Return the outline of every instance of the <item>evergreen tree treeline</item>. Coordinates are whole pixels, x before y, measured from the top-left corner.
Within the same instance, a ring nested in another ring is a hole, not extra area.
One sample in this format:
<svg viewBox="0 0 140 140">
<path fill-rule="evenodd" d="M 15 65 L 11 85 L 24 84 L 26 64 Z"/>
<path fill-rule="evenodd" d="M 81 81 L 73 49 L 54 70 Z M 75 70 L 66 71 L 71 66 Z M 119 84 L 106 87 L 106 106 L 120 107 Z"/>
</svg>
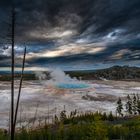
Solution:
<svg viewBox="0 0 140 140">
<path fill-rule="evenodd" d="M 121 98 L 118 99 L 117 104 L 116 111 L 119 116 L 123 116 L 125 111 L 126 113 L 126 115 L 140 115 L 140 98 L 138 94 L 133 94 L 132 96 L 128 95 L 127 98 L 127 100 L 125 104 L 123 104 Z"/>
</svg>

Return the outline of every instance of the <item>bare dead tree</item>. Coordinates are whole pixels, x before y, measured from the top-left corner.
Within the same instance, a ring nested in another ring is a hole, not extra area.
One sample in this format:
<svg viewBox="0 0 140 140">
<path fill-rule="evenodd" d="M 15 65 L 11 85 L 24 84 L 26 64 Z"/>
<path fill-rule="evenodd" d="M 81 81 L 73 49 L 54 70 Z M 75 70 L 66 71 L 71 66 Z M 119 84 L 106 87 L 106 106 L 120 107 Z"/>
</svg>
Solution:
<svg viewBox="0 0 140 140">
<path fill-rule="evenodd" d="M 11 100 L 9 118 L 9 128 L 10 136 L 10 140 L 14 140 L 15 134 L 15 129 L 17 118 L 19 103 L 20 101 L 20 97 L 22 86 L 24 71 L 25 63 L 26 51 L 26 47 L 25 45 L 23 60 L 22 65 L 22 69 L 20 81 L 18 95 L 16 103 L 16 107 L 14 104 L 14 88 L 15 82 L 14 84 L 15 78 L 15 50 L 14 52 L 15 44 L 15 32 L 16 18 L 16 14 L 13 0 L 12 1 L 12 8 L 10 12 L 11 13 L 9 17 L 8 15 L 3 21 L 3 18 L 0 22 L 2 22 L 4 27 L 7 27 L 8 31 L 3 30 L 6 32 L 0 34 L 0 44 L 1 46 L 10 45 L 11 47 Z M 10 16 L 10 20 L 9 19 Z"/>
<path fill-rule="evenodd" d="M 25 46 L 23 59 L 22 66 L 22 71 L 21 75 L 19 88 L 17 100 L 15 112 L 14 121 L 14 132 L 15 130 L 15 129 L 17 118 L 18 111 L 20 99 L 21 92 L 23 79 L 24 72 L 25 64 L 26 50 L 26 46 Z"/>
<path fill-rule="evenodd" d="M 2 19 L 1 23 L 4 23 L 2 24 L 4 28 L 7 28 L 1 33 L 0 38 L 0 45 L 4 46 L 6 45 L 10 45 L 11 47 L 11 99 L 9 118 L 9 129 L 11 137 L 9 138 L 12 140 L 14 140 L 14 129 L 13 125 L 14 119 L 14 74 L 15 58 L 14 48 L 15 44 L 15 9 L 13 5 L 12 8 L 10 12 L 11 13 L 10 16 L 9 16 L 5 17 L 5 19 Z M 9 17 L 10 17 L 10 19 L 9 21 Z"/>
<path fill-rule="evenodd" d="M 14 122 L 14 74 L 15 60 L 14 45 L 15 47 L 15 10 L 13 6 L 12 11 L 12 26 L 11 41 L 12 48 L 11 55 L 11 60 L 12 58 L 11 67 L 11 140 L 14 140 L 14 124 L 13 126 Z"/>
</svg>

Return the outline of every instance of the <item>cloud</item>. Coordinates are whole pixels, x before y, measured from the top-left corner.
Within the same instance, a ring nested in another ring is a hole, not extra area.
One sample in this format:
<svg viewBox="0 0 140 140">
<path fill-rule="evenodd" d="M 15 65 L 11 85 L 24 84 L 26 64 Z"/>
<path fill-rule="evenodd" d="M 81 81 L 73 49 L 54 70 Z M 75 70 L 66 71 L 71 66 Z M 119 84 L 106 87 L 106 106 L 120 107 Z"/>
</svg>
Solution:
<svg viewBox="0 0 140 140">
<path fill-rule="evenodd" d="M 32 31 L 29 33 L 28 33 L 30 37 L 32 37 L 38 39 L 40 38 L 45 40 L 46 39 L 57 39 L 70 37 L 76 34 L 76 31 L 74 30 L 64 30 L 60 28 L 56 28 L 50 31 L 49 30 L 45 32 L 46 31 L 41 32 L 43 31 Z"/>
<path fill-rule="evenodd" d="M 4 45 L 3 48 L 0 48 L 0 55 L 7 57 L 10 57 L 11 56 L 11 52 L 12 50 L 11 46 L 7 45 Z M 20 55 L 23 54 L 24 48 L 23 46 L 16 46 L 14 47 L 15 53 L 15 57 Z"/>
<path fill-rule="evenodd" d="M 40 57 L 53 57 L 66 56 L 80 54 L 85 53 L 90 54 L 94 54 L 99 53 L 105 50 L 106 48 L 103 44 L 99 43 L 95 43 L 91 44 L 85 44 L 87 45 L 79 44 L 69 44 L 57 47 L 56 49 L 52 50 L 48 50 L 38 53 L 29 53 L 27 56 L 28 60 L 29 59 Z"/>
<path fill-rule="evenodd" d="M 9 57 L 10 55 L 11 57 L 11 47 L 7 46 L 6 47 L 6 48 L 1 49 L 1 55 Z"/>
<path fill-rule="evenodd" d="M 33 60 L 41 57 L 45 58 L 49 58 L 49 61 L 56 61 L 53 63 L 58 64 L 57 57 L 64 57 L 67 59 L 63 61 L 69 60 L 69 65 L 71 60 L 76 62 L 78 57 L 78 62 L 84 60 L 85 65 L 89 63 L 93 63 L 93 59 L 99 63 L 107 63 L 119 61 L 133 61 L 139 59 L 139 50 L 140 40 L 139 42 L 140 34 L 140 0 L 135 0 L 131 1 L 125 0 L 120 1 L 116 0 L 108 0 L 110 1 L 102 0 L 19 0 L 21 1 L 15 0 L 16 12 L 17 10 L 16 19 L 16 45 L 15 49 L 16 53 L 17 61 L 22 58 L 23 50 L 23 44 L 26 43 L 28 47 L 27 58 Z M 8 19 L 10 12 L 10 5 L 9 0 L 0 0 L 0 14 L 1 20 L 12 21 Z M 10 56 L 10 47 L 3 49 L 3 45 L 0 49 L 0 56 L 3 60 L 5 55 L 5 60 L 7 63 Z M 0 28 L 1 32 L 0 35 L 6 37 L 8 26 L 2 22 L 0 22 Z M 6 40 L 0 37 L 0 41 L 4 44 Z M 70 59 L 73 55 L 74 57 Z M 1 63 L 2 66 L 2 60 Z"/>
<path fill-rule="evenodd" d="M 121 40 L 120 36 L 121 37 L 125 31 L 124 29 L 115 29 L 115 30 L 107 34 L 104 38 L 104 40 L 113 41 L 120 38 Z"/>
<path fill-rule="evenodd" d="M 125 55 L 129 55 L 133 52 L 128 49 L 123 49 L 121 50 L 120 50 L 116 52 L 112 55 L 109 57 L 109 59 L 114 60 L 118 60 L 123 59 Z"/>
</svg>

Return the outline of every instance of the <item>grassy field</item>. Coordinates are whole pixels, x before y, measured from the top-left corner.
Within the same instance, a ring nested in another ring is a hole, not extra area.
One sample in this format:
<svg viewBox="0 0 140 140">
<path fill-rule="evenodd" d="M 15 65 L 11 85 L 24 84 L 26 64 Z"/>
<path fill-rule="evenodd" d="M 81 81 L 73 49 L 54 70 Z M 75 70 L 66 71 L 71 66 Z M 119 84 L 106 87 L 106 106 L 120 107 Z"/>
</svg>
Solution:
<svg viewBox="0 0 140 140">
<path fill-rule="evenodd" d="M 57 115 L 54 119 L 54 123 L 50 125 L 44 124 L 44 125 L 37 128 L 32 128 L 28 129 L 24 128 L 21 129 L 16 132 L 16 140 L 140 140 L 140 116 L 123 117 L 119 118 L 120 117 L 115 117 L 111 114 L 107 115 L 105 113 L 103 114 L 97 113 L 92 113 L 84 114 L 79 116 L 75 116 L 74 111 L 70 116 L 66 116 L 64 110 L 61 114 L 60 119 L 57 118 Z M 8 140 L 9 136 L 7 132 L 2 130 L 1 129 L 0 136 L 0 140 Z"/>
</svg>

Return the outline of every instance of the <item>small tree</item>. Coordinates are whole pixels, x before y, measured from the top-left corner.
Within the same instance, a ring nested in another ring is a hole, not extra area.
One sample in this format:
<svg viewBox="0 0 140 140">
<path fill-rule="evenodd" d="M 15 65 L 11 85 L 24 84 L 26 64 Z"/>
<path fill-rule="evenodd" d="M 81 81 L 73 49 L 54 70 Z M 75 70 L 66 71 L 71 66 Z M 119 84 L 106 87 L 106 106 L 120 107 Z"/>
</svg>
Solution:
<svg viewBox="0 0 140 140">
<path fill-rule="evenodd" d="M 66 111 L 64 110 L 60 112 L 60 121 L 64 122 L 67 118 L 66 113 Z"/>
<path fill-rule="evenodd" d="M 59 123 L 59 120 L 56 114 L 54 117 L 54 123 L 57 124 Z"/>
<path fill-rule="evenodd" d="M 132 105 L 133 114 L 136 115 L 137 113 L 137 99 L 135 93 L 133 96 L 133 107 Z"/>
<path fill-rule="evenodd" d="M 108 120 L 110 121 L 114 121 L 114 117 L 113 116 L 112 111 L 111 111 L 108 116 Z"/>
<path fill-rule="evenodd" d="M 140 99 L 138 93 L 137 95 L 137 111 L 139 115 L 140 113 Z"/>
<path fill-rule="evenodd" d="M 116 110 L 119 115 L 119 116 L 123 116 L 122 109 L 123 111 L 123 106 L 121 98 L 119 98 L 117 102 L 117 106 Z"/>
<path fill-rule="evenodd" d="M 75 111 L 71 111 L 70 114 L 70 118 L 74 118 L 77 114 L 77 110 L 73 110 Z"/>
<path fill-rule="evenodd" d="M 130 115 L 132 115 L 133 111 L 132 113 L 132 100 L 128 94 L 127 98 L 126 107 L 126 112 Z"/>
<path fill-rule="evenodd" d="M 138 94 L 136 96 L 137 100 L 140 100 L 140 98 Z"/>
<path fill-rule="evenodd" d="M 137 111 L 140 116 L 140 100 L 138 101 L 137 102 Z"/>
<path fill-rule="evenodd" d="M 102 116 L 103 121 L 104 120 L 107 120 L 107 115 L 105 111 Z"/>
</svg>

